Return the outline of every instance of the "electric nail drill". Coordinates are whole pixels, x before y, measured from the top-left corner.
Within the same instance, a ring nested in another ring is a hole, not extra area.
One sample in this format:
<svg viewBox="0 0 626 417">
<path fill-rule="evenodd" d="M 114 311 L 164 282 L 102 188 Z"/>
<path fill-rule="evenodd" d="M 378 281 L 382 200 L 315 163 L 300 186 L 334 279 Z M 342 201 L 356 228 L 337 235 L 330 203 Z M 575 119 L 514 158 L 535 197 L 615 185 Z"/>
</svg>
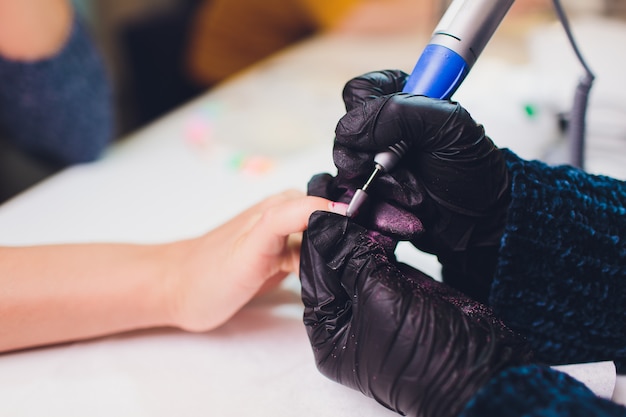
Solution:
<svg viewBox="0 0 626 417">
<path fill-rule="evenodd" d="M 437 25 L 428 44 L 423 51 L 407 81 L 403 92 L 435 98 L 448 99 L 458 89 L 515 0 L 453 0 Z M 379 174 L 391 171 L 410 147 L 405 141 L 401 140 L 374 157 L 374 170 L 364 186 L 356 191 L 347 209 L 347 217 L 356 217 L 360 208 L 366 201 L 368 188 Z"/>
</svg>

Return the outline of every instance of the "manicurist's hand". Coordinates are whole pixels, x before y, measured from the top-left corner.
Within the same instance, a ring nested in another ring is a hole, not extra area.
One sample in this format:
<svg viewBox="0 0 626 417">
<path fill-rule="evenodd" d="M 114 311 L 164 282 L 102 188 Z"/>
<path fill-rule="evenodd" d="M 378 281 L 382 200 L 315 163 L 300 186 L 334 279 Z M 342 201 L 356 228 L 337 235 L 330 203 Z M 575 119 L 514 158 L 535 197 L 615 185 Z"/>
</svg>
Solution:
<svg viewBox="0 0 626 417">
<path fill-rule="evenodd" d="M 298 268 L 301 236 L 311 213 L 317 210 L 344 211 L 346 207 L 318 197 L 308 197 L 298 191 L 287 191 L 270 197 L 250 208 L 219 227 L 197 238 L 155 245 L 141 245 L 117 243 L 72 244 L 25 247 L 0 247 L 0 352 L 90 338 L 136 329 L 169 326 L 195 331 L 208 331 L 224 323 L 261 290 L 275 284 Z"/>
<path fill-rule="evenodd" d="M 317 212 L 313 214 L 303 240 L 301 265 L 302 297 L 305 308 L 304 321 L 318 369 L 330 379 L 359 391 L 400 414 L 415 417 L 455 417 L 484 384 L 507 367 L 525 363 L 530 359 L 530 351 L 524 340 L 509 329 L 493 315 L 490 309 L 446 285 L 438 282 L 416 269 L 396 261 L 392 254 L 395 243 L 377 232 L 365 229 L 346 217 L 330 213 Z"/>
<path fill-rule="evenodd" d="M 408 145 L 408 151 L 393 170 L 378 177 L 369 188 L 369 205 L 362 208 L 355 219 L 359 223 L 368 227 L 380 227 L 381 211 L 396 210 L 395 221 L 402 216 L 413 215 L 421 221 L 423 232 L 408 236 L 415 246 L 424 251 L 437 255 L 443 266 L 443 276 L 446 281 L 485 302 L 507 213 L 510 180 L 502 153 L 486 135 L 484 130 L 459 103 L 401 93 L 408 75 L 400 71 L 377 71 L 355 78 L 346 84 L 343 94 L 347 112 L 337 125 L 333 157 L 337 170 L 336 177 L 320 176 L 313 179 L 309 188 L 312 193 L 339 201 L 349 201 L 356 189 L 361 188 L 373 171 L 375 155 L 402 140 Z"/>
</svg>

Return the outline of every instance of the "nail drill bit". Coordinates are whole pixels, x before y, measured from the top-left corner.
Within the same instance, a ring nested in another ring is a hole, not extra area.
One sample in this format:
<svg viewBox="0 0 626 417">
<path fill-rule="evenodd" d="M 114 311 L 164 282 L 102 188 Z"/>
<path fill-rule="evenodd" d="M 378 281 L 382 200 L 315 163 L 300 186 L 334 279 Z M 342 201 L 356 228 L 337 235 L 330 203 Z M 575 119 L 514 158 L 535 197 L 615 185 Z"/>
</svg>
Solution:
<svg viewBox="0 0 626 417">
<path fill-rule="evenodd" d="M 360 209 L 366 201 L 368 197 L 367 192 L 370 186 L 379 175 L 379 174 L 388 172 L 394 168 L 400 159 L 406 152 L 408 149 L 408 145 L 402 140 L 393 145 L 389 146 L 388 150 L 377 154 L 374 159 L 374 170 L 364 185 L 361 189 L 357 189 L 347 208 L 346 215 L 351 218 L 355 217 L 358 213 Z"/>
<path fill-rule="evenodd" d="M 367 191 L 369 187 L 374 180 L 383 169 L 379 164 L 375 164 L 375 168 L 371 175 L 367 181 L 361 189 L 357 189 L 353 197 L 350 202 L 346 211 L 346 215 L 351 218 L 355 217 L 367 199 L 368 196 Z"/>
</svg>

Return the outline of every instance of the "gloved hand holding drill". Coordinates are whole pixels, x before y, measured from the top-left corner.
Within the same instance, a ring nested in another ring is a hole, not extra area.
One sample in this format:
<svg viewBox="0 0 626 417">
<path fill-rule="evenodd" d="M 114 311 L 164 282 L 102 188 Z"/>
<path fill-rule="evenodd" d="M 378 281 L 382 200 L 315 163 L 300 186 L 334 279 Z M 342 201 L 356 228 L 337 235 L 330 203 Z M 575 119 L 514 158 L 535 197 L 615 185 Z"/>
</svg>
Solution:
<svg viewBox="0 0 626 417">
<path fill-rule="evenodd" d="M 392 213 L 396 223 L 403 218 L 406 224 L 400 229 L 410 232 L 410 236 L 400 236 L 410 240 L 420 250 L 438 255 L 442 268 L 443 281 L 486 303 L 505 220 L 510 181 L 503 156 L 483 130 L 458 103 L 399 93 L 408 75 L 400 71 L 382 71 L 370 73 L 352 80 L 346 86 L 343 93 L 347 114 L 338 122 L 333 157 L 338 170 L 335 178 L 327 174 L 314 177 L 309 186 L 309 193 L 348 202 L 356 189 L 362 186 L 372 170 L 374 154 L 403 139 L 409 146 L 409 150 L 392 172 L 379 177 L 369 190 L 369 206 L 360 212 L 356 220 L 359 224 L 390 234 L 397 225 L 379 224 L 384 213 Z"/>
</svg>

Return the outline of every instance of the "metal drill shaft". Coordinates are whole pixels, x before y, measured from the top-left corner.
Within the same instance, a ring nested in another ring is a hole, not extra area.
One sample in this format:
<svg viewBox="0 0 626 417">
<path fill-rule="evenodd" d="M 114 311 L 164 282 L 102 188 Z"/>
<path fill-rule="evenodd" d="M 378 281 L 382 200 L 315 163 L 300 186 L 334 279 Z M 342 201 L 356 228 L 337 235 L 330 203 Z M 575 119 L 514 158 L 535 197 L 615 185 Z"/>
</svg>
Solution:
<svg viewBox="0 0 626 417">
<path fill-rule="evenodd" d="M 357 189 L 347 208 L 346 215 L 347 217 L 352 218 L 358 214 L 359 210 L 368 198 L 367 190 L 376 178 L 383 170 L 382 166 L 376 163 L 374 170 L 364 185 L 361 189 Z"/>
</svg>

